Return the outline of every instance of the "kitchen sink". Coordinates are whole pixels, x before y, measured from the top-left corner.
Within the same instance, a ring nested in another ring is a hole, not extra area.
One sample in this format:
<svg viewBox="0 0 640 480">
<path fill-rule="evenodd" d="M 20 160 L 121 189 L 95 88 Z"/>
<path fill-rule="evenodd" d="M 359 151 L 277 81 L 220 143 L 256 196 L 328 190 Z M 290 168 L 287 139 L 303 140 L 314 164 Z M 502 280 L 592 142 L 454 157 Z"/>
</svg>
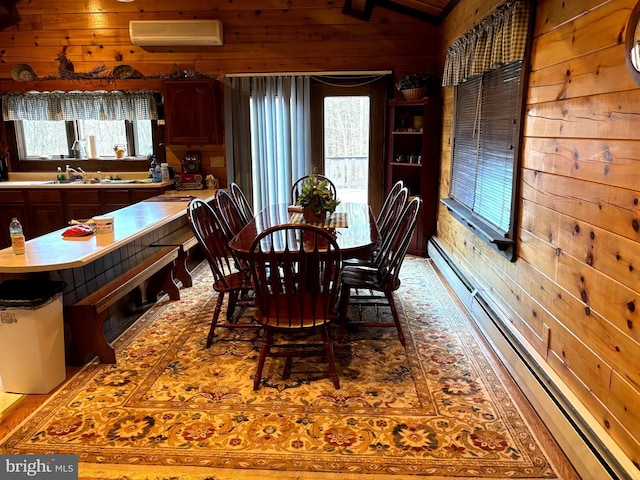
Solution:
<svg viewBox="0 0 640 480">
<path fill-rule="evenodd" d="M 105 179 L 100 182 L 100 183 L 107 184 L 125 184 L 138 183 L 142 183 L 137 180 L 131 179 L 119 179 L 115 180 L 109 179 Z"/>
<path fill-rule="evenodd" d="M 82 184 L 89 183 L 91 182 L 86 182 L 79 180 L 56 180 L 54 181 L 48 181 L 43 183 L 48 184 Z"/>
<path fill-rule="evenodd" d="M 99 182 L 93 181 L 71 180 L 59 180 L 42 182 L 45 184 L 50 185 L 58 184 L 62 185 L 67 184 L 80 185 L 113 184 L 122 184 L 145 183 L 149 183 L 142 180 L 128 179 L 119 179 L 115 180 L 109 179 L 104 179 Z"/>
</svg>

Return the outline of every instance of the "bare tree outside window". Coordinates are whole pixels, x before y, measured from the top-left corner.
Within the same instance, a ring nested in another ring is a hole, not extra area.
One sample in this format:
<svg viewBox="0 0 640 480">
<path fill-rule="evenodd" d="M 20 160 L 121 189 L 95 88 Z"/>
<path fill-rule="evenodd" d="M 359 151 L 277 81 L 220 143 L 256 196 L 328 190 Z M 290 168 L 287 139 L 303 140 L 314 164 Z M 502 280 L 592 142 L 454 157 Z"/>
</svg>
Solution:
<svg viewBox="0 0 640 480">
<path fill-rule="evenodd" d="M 22 121 L 24 143 L 26 150 L 27 157 L 61 156 L 60 155 L 69 155 L 69 147 L 67 143 L 66 129 L 64 121 Z"/>
<path fill-rule="evenodd" d="M 139 120 L 133 122 L 133 138 L 129 140 L 125 121 L 75 120 L 73 129 L 77 138 L 85 143 L 85 148 L 87 147 L 91 136 L 95 136 L 96 151 L 94 155 L 100 158 L 115 158 L 114 145 L 135 145 L 134 151 L 127 151 L 127 156 L 146 157 L 153 153 L 152 129 L 150 120 Z M 23 120 L 18 123 L 22 128 L 22 138 L 26 156 L 30 158 L 58 158 L 62 155 L 67 156 L 71 154 L 70 147 L 76 138 L 68 135 L 67 122 L 63 121 L 39 121 Z"/>
<path fill-rule="evenodd" d="M 370 100 L 369 96 L 331 96 L 325 98 L 324 111 L 324 135 L 325 175 L 332 179 L 338 190 L 338 197 L 342 199 L 348 197 L 350 201 L 367 201 L 369 149 Z"/>
</svg>

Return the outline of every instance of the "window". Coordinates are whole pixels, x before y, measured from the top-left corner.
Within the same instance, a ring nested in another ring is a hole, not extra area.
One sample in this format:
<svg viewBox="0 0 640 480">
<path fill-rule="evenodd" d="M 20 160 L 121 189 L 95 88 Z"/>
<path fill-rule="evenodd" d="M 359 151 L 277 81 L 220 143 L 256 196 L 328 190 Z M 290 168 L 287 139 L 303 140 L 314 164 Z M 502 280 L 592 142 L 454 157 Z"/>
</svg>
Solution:
<svg viewBox="0 0 640 480">
<path fill-rule="evenodd" d="M 469 32 L 451 44 L 448 49 L 442 86 L 455 87 L 450 197 L 442 200 L 452 214 L 484 240 L 514 261 L 515 257 L 516 218 L 517 214 L 516 192 L 523 105 L 523 92 L 526 81 L 525 59 L 530 45 L 534 9 L 530 0 L 507 0 Z"/>
<path fill-rule="evenodd" d="M 74 143 L 79 140 L 89 154 L 89 144 L 95 145 L 95 152 L 91 152 L 94 158 L 112 160 L 116 158 L 114 146 L 123 144 L 128 158 L 146 159 L 153 151 L 153 131 L 156 126 L 157 112 L 156 93 L 145 90 L 136 92 L 113 91 L 89 92 L 78 91 L 68 92 L 43 92 L 5 93 L 2 97 L 2 118 L 10 124 L 10 132 L 15 143 L 11 142 L 18 159 L 29 161 L 74 157 Z"/>
<path fill-rule="evenodd" d="M 17 135 L 22 138 L 18 141 L 22 148 L 21 157 L 41 157 L 49 155 L 66 155 L 70 153 L 66 129 L 66 122 L 62 121 L 16 121 L 16 129 Z"/>
<path fill-rule="evenodd" d="M 516 169 L 519 118 L 520 112 L 520 81 L 523 63 L 519 60 L 470 79 L 456 86 L 453 152 L 450 197 L 445 203 L 483 236 L 503 251 L 513 244 L 512 236 L 514 173 Z"/>
<path fill-rule="evenodd" d="M 227 160 L 228 176 L 242 186 L 256 211 L 262 206 L 290 200 L 290 187 L 295 180 L 310 173 L 325 174 L 338 181 L 337 188 L 343 187 L 340 197 L 366 198 L 377 209 L 381 203 L 379 198 L 373 198 L 371 191 L 382 192 L 384 97 L 387 86 L 387 76 L 373 73 L 354 76 L 270 76 L 229 76 L 225 78 L 225 127 L 227 142 Z M 325 143 L 328 137 L 319 133 L 331 128 L 335 145 Z M 340 128 L 341 120 L 354 125 Z M 366 151 L 357 150 L 364 145 Z"/>
<path fill-rule="evenodd" d="M 323 106 L 324 116 L 324 174 L 332 179 L 337 189 L 337 197 L 344 201 L 352 201 L 368 203 L 370 126 L 370 106 L 371 100 L 369 96 L 325 96 Z"/>
<path fill-rule="evenodd" d="M 93 135 L 97 152 L 93 152 L 93 157 L 106 159 L 115 158 L 114 145 L 128 145 L 127 152 L 128 157 L 141 157 L 145 158 L 153 152 L 152 130 L 151 121 L 147 120 L 141 120 L 130 122 L 122 120 L 79 120 L 73 121 L 21 120 L 16 122 L 15 127 L 19 157 L 25 159 L 43 159 L 50 158 L 54 159 L 73 155 L 72 148 L 75 141 L 80 139 L 87 150 L 90 139 Z"/>
</svg>

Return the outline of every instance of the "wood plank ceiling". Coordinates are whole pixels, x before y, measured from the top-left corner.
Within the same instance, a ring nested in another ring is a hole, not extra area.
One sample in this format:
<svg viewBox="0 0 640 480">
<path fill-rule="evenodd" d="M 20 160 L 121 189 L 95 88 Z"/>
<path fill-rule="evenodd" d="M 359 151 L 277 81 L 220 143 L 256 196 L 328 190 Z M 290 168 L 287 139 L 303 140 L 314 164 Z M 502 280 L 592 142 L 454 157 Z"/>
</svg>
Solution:
<svg viewBox="0 0 640 480">
<path fill-rule="evenodd" d="M 414 17 L 419 18 L 430 23 L 439 24 L 442 20 L 453 8 L 457 4 L 459 0 L 345 0 L 345 9 L 357 13 L 359 10 L 370 13 L 372 9 L 378 6 L 401 12 Z"/>
</svg>

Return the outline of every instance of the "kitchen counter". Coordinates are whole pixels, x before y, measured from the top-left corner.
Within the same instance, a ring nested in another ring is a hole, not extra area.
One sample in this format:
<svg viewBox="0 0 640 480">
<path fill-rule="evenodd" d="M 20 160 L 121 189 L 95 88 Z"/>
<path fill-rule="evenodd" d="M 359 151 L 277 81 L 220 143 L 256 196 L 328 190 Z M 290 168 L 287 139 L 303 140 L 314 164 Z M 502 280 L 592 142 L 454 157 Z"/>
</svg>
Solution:
<svg viewBox="0 0 640 480">
<path fill-rule="evenodd" d="M 175 183 L 171 180 L 158 183 L 149 182 L 115 181 L 105 181 L 98 183 L 83 183 L 79 182 L 67 183 L 59 183 L 51 181 L 10 181 L 0 182 L 0 189 L 25 189 L 23 188 L 38 189 L 97 188 L 101 189 L 106 188 L 155 188 L 172 186 Z"/>
<path fill-rule="evenodd" d="M 116 177 L 120 180 L 104 180 L 99 183 L 84 182 L 60 183 L 56 182 L 56 172 L 9 172 L 9 181 L 0 182 L 0 189 L 17 189 L 32 188 L 36 189 L 85 188 L 121 188 L 125 186 L 128 188 L 152 188 L 167 187 L 173 185 L 173 180 L 169 180 L 157 183 L 150 182 L 147 172 L 103 172 L 101 177 Z M 96 172 L 87 172 L 87 178 L 90 179 L 98 177 Z"/>
<path fill-rule="evenodd" d="M 85 266 L 110 253 L 140 238 L 185 215 L 190 198 L 195 197 L 208 201 L 213 200 L 215 190 L 197 190 L 177 191 L 173 190 L 161 195 L 114 211 L 108 214 L 114 217 L 114 233 L 103 233 L 80 237 L 61 237 L 64 228 L 26 241 L 26 253 L 22 255 L 15 255 L 10 247 L 0 250 L 0 273 L 21 273 L 48 272 Z M 14 184 L 17 182 L 3 182 L 3 184 Z M 156 187 L 159 184 L 149 184 Z"/>
</svg>

